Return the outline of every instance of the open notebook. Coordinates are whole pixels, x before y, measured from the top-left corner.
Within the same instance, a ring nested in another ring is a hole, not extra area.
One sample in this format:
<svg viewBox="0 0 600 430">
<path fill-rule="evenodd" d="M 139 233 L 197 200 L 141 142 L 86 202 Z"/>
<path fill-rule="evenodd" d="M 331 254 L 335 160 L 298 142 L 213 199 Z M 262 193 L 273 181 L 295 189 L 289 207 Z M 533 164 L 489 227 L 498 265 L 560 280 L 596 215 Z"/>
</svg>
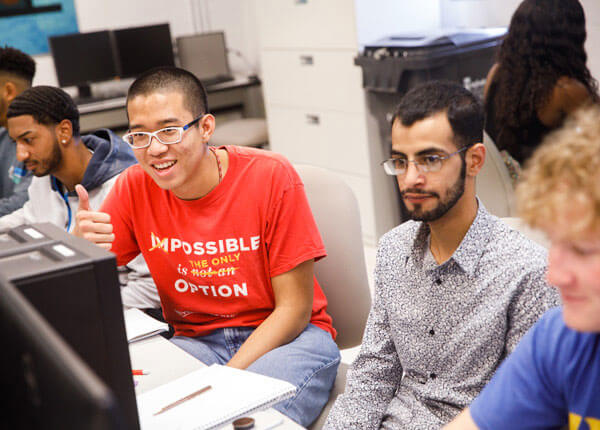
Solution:
<svg viewBox="0 0 600 430">
<path fill-rule="evenodd" d="M 168 325 L 148 315 L 144 312 L 136 308 L 131 308 L 124 312 L 125 327 L 127 338 L 129 343 L 137 341 L 163 332 L 168 331 Z"/>
<path fill-rule="evenodd" d="M 295 387 L 288 382 L 247 371 L 219 365 L 213 365 L 198 370 L 138 396 L 137 400 L 140 422 L 142 430 L 174 428 L 192 430 L 206 430 L 218 428 L 238 418 L 269 407 L 294 395 Z M 210 385 L 211 388 L 196 396 L 162 413 L 154 415 L 166 406 L 195 392 L 200 389 Z"/>
</svg>

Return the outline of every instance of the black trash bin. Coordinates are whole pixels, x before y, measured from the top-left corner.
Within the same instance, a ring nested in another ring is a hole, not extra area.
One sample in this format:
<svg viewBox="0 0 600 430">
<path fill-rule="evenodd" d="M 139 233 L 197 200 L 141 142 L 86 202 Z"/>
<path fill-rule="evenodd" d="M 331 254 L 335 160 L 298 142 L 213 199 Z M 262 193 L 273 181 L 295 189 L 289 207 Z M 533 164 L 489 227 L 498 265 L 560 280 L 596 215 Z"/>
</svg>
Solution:
<svg viewBox="0 0 600 430">
<path fill-rule="evenodd" d="M 481 28 L 477 29 L 440 29 L 425 33 L 413 33 L 386 37 L 364 47 L 364 51 L 355 58 L 355 64 L 361 67 L 363 72 L 363 86 L 367 93 L 367 103 L 370 115 L 377 123 L 380 146 L 376 152 L 381 155 L 381 161 L 389 156 L 391 148 L 391 129 L 390 122 L 395 108 L 401 97 L 411 88 L 420 83 L 432 80 L 447 80 L 460 83 L 477 95 L 482 98 L 486 75 L 494 62 L 495 55 L 506 33 L 506 28 Z M 379 188 L 374 195 L 376 210 L 386 210 L 390 207 L 389 203 L 379 205 L 377 201 L 396 200 L 395 206 L 400 207 L 400 197 L 393 177 L 382 178 L 383 173 L 379 172 L 377 181 Z M 377 222 L 376 231 L 377 236 L 403 221 L 401 214 L 382 218 L 386 221 Z"/>
</svg>

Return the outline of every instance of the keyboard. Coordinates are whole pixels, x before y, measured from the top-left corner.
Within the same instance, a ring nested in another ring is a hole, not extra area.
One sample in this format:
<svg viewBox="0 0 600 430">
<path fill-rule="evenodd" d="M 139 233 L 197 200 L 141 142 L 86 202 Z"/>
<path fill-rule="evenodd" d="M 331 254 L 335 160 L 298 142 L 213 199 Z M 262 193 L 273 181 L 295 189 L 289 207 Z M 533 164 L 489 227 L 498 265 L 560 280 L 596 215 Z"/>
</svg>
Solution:
<svg viewBox="0 0 600 430">
<path fill-rule="evenodd" d="M 83 105 L 101 102 L 103 101 L 117 99 L 122 98 L 127 95 L 123 93 L 110 93 L 108 94 L 102 94 L 94 95 L 90 97 L 78 97 L 74 98 L 74 102 L 78 105 Z"/>
<path fill-rule="evenodd" d="M 235 79 L 231 76 L 225 75 L 219 75 L 214 77 L 201 79 L 202 82 L 204 86 L 211 86 L 222 83 L 232 81 Z"/>
</svg>

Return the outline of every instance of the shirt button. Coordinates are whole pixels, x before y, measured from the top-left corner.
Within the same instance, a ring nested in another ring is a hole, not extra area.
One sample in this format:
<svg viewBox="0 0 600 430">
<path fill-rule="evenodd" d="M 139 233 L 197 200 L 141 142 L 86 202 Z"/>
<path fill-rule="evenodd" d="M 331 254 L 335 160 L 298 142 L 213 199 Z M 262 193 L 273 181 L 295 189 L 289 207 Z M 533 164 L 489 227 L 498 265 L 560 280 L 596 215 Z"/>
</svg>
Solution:
<svg viewBox="0 0 600 430">
<path fill-rule="evenodd" d="M 438 278 L 438 279 L 435 280 L 435 284 L 437 285 L 441 285 L 442 284 L 442 280 Z"/>
<path fill-rule="evenodd" d="M 435 333 L 434 329 L 431 329 L 429 332 L 429 333 L 432 337 Z"/>
<path fill-rule="evenodd" d="M 438 376 L 434 373 L 430 373 L 430 375 L 429 375 L 431 379 L 434 379 Z"/>
</svg>

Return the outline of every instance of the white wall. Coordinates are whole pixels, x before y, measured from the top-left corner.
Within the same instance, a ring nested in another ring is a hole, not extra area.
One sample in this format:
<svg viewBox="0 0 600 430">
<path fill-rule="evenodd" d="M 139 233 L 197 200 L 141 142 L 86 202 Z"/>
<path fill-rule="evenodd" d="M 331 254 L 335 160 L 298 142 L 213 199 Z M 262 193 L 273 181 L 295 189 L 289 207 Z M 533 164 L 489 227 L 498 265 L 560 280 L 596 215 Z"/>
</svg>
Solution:
<svg viewBox="0 0 600 430">
<path fill-rule="evenodd" d="M 514 11 L 522 0 L 440 0 L 441 25 L 445 27 L 488 27 L 507 26 Z"/>
<path fill-rule="evenodd" d="M 74 0 L 80 32 L 102 30 L 169 22 L 172 37 L 208 31 L 225 30 L 228 47 L 240 51 L 247 60 L 246 62 L 235 55 L 230 55 L 233 72 L 255 72 L 258 66 L 257 32 L 254 15 L 253 0 L 179 0 L 175 1 L 155 0 Z M 53 62 L 50 55 L 34 56 L 38 67 L 33 85 L 57 85 Z"/>
<path fill-rule="evenodd" d="M 440 26 L 440 5 L 439 0 L 369 0 L 365 1 L 355 0 L 358 43 L 360 47 L 393 34 L 436 28 Z"/>
<path fill-rule="evenodd" d="M 584 8 L 586 16 L 587 39 L 586 44 L 586 49 L 588 56 L 588 66 L 592 74 L 596 79 L 600 80 L 600 2 L 597 0 L 580 0 Z"/>
</svg>

